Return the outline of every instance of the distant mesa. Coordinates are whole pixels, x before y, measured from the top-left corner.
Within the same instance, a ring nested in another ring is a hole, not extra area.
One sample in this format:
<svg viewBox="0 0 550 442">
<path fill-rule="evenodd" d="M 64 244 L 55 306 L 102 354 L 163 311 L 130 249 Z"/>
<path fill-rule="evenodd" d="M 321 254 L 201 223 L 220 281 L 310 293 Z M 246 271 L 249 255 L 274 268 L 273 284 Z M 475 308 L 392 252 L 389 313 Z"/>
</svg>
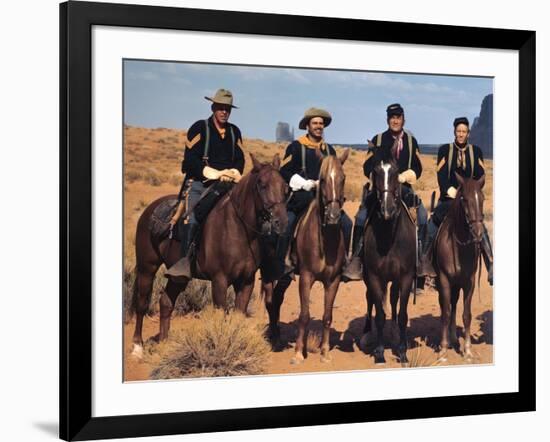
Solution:
<svg viewBox="0 0 550 442">
<path fill-rule="evenodd" d="M 493 148 L 493 94 L 486 95 L 482 102 L 479 116 L 476 117 L 471 127 L 471 131 L 469 141 L 473 144 L 478 145 L 482 150 L 485 157 L 492 158 Z"/>
<path fill-rule="evenodd" d="M 276 128 L 276 142 L 290 142 L 294 140 L 294 126 L 291 131 L 289 125 L 289 124 L 285 122 L 278 122 Z"/>
</svg>

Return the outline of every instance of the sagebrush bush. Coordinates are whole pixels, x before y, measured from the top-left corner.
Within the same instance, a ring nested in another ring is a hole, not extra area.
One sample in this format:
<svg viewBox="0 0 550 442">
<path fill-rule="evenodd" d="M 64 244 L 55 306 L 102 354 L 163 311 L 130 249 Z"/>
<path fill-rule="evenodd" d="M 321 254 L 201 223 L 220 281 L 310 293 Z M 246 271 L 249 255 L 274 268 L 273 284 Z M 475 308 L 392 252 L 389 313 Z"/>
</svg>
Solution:
<svg viewBox="0 0 550 442">
<path fill-rule="evenodd" d="M 169 341 L 162 345 L 158 346 L 158 364 L 151 374 L 151 379 L 167 379 L 183 377 L 206 377 L 252 375 L 264 373 L 269 359 L 271 347 L 264 337 L 264 326 L 262 322 L 247 317 L 239 312 L 226 313 L 209 305 L 200 315 L 181 330 L 173 331 Z"/>
</svg>

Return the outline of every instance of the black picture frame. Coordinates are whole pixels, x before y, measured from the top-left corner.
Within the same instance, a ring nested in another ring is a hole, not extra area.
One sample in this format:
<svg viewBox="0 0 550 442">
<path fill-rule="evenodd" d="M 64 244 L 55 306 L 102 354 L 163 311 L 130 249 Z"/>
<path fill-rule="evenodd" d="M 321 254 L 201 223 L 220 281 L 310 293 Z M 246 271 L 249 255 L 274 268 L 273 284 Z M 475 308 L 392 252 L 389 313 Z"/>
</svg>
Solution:
<svg viewBox="0 0 550 442">
<path fill-rule="evenodd" d="M 60 336 L 60 438 L 67 440 L 83 440 L 298 426 L 529 411 L 535 411 L 535 206 L 535 31 L 481 28 L 253 13 L 83 2 L 67 2 L 60 5 Z M 519 280 L 522 293 L 517 293 L 519 304 L 519 392 L 362 402 L 138 415 L 92 417 L 92 199 L 92 135 L 91 32 L 94 25 L 203 31 L 343 40 L 368 41 L 514 50 L 519 52 L 519 180 L 519 212 L 510 216 L 519 216 Z"/>
</svg>

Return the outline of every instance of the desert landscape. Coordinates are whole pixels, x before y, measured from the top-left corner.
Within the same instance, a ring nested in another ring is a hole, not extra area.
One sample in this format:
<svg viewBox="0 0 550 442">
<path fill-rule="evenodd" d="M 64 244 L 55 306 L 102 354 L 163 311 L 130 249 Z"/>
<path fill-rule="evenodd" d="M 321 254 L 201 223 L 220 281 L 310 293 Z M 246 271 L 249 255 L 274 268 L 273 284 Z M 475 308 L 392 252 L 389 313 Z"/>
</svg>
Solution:
<svg viewBox="0 0 550 442">
<path fill-rule="evenodd" d="M 135 230 L 137 221 L 146 206 L 160 196 L 178 193 L 183 178 L 180 169 L 186 131 L 163 128 L 152 129 L 126 126 L 124 141 L 124 238 L 124 279 L 124 380 L 131 381 L 186 376 L 210 376 L 256 374 L 279 374 L 305 372 L 380 369 L 402 367 L 387 344 L 385 352 L 386 364 L 376 366 L 369 350 L 374 337 L 361 341 L 366 312 L 365 285 L 362 281 L 340 284 L 334 308 L 330 341 L 332 361 L 321 364 L 318 347 L 322 328 L 323 290 L 319 283 L 313 285 L 310 308 L 311 318 L 308 345 L 309 355 L 303 364 L 293 365 L 289 363 L 294 351 L 299 305 L 297 280 L 293 282 L 287 291 L 281 310 L 281 336 L 284 346 L 273 352 L 262 334 L 268 320 L 257 279 L 247 317 L 236 315 L 229 326 L 234 327 L 239 338 L 254 343 L 247 346 L 248 351 L 255 352 L 242 358 L 252 362 L 248 370 L 238 361 L 227 371 L 202 366 L 201 370 L 181 371 L 173 356 L 183 353 L 181 345 L 186 345 L 187 351 L 202 352 L 189 338 L 202 333 L 200 327 L 219 320 L 219 314 L 208 306 L 211 302 L 208 283 L 198 282 L 191 284 L 178 300 L 172 321 L 170 338 L 164 343 L 158 344 L 154 338 L 159 332 L 158 297 L 166 280 L 163 276 L 164 266 L 159 270 L 154 286 L 149 315 L 144 319 L 143 336 L 146 342 L 143 360 L 131 355 L 135 321 L 129 313 L 131 289 L 135 263 Z M 438 361 L 436 350 L 440 334 L 438 293 L 430 284 L 416 298 L 416 305 L 410 297 L 409 312 L 409 367 L 465 364 L 460 352 L 449 350 L 447 362 Z M 483 267 L 480 288 L 476 287 L 472 304 L 472 332 L 474 364 L 491 364 L 493 360 L 493 294 Z M 345 211 L 353 218 L 357 210 L 364 180 L 362 169 L 365 152 L 353 150 L 344 166 L 346 177 L 346 196 Z M 432 191 L 437 189 L 436 157 L 428 155 L 421 155 L 424 172 L 414 187 L 428 209 Z M 244 138 L 245 153 L 251 152 L 261 161 L 270 161 L 276 153 L 283 157 L 286 144 L 265 142 L 261 140 Z M 486 159 L 485 216 L 487 228 L 492 236 L 493 218 L 492 161 Z M 388 320 L 385 329 L 386 342 L 398 343 L 397 325 Z M 462 300 L 458 303 L 457 324 L 459 337 L 462 331 Z M 252 168 L 250 158 L 247 154 L 245 174 Z M 220 346 L 224 341 L 224 336 L 217 336 Z M 342 147 L 335 146 L 338 152 L 342 153 Z M 235 349 L 235 359 L 241 358 Z"/>
</svg>

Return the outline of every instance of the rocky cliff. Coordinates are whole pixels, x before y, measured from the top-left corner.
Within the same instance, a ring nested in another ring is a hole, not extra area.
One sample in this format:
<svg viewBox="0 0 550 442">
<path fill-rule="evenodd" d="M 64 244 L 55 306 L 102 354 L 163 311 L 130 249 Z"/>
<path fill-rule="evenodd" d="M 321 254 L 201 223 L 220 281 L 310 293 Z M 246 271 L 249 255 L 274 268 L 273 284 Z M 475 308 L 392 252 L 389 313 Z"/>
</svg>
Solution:
<svg viewBox="0 0 550 442">
<path fill-rule="evenodd" d="M 493 148 L 493 94 L 490 94 L 483 98 L 480 111 L 479 116 L 475 118 L 471 127 L 470 142 L 479 146 L 483 151 L 485 157 L 492 158 Z"/>
</svg>

